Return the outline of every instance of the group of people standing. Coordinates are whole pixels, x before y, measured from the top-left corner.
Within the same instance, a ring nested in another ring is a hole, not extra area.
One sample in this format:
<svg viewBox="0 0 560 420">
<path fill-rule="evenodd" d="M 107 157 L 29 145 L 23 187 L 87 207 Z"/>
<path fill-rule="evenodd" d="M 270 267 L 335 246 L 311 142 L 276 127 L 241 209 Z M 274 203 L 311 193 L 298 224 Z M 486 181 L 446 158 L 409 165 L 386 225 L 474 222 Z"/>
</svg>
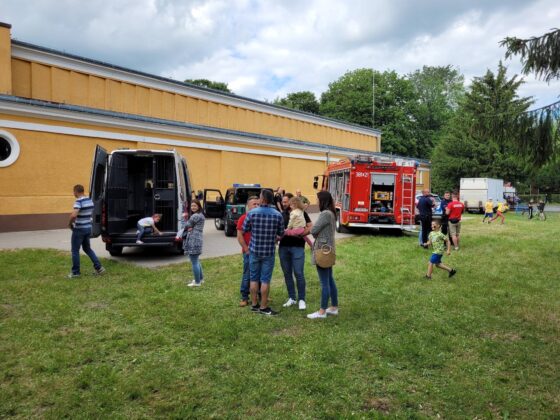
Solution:
<svg viewBox="0 0 560 420">
<path fill-rule="evenodd" d="M 253 196 L 248 198 L 245 214 L 240 217 L 237 223 L 237 239 L 241 247 L 243 263 L 243 269 L 240 288 L 241 300 L 239 306 L 249 307 L 252 312 L 270 316 L 279 314 L 269 306 L 270 284 L 275 263 L 276 244 L 288 294 L 288 300 L 282 306 L 286 308 L 296 305 L 301 310 L 306 310 L 306 283 L 304 271 L 305 257 L 305 245 L 309 244 L 315 250 L 327 244 L 335 253 L 335 212 L 333 199 L 329 192 L 324 191 L 318 192 L 318 201 L 321 212 L 315 225 L 305 210 L 309 204 L 309 200 L 299 194 L 295 196 L 290 193 L 285 193 L 279 189 L 276 196 L 269 190 L 262 190 L 259 197 Z M 183 237 L 185 253 L 189 255 L 193 269 L 194 280 L 187 285 L 196 288 L 204 282 L 199 258 L 202 248 L 202 230 L 204 223 L 200 202 L 193 200 L 191 206 L 191 215 L 184 223 L 183 230 L 177 235 Z M 308 315 L 311 320 L 338 314 L 338 293 L 331 267 L 324 268 L 317 266 L 317 270 L 322 289 L 320 309 Z M 308 235 L 312 235 L 316 241 L 309 240 Z"/>
</svg>

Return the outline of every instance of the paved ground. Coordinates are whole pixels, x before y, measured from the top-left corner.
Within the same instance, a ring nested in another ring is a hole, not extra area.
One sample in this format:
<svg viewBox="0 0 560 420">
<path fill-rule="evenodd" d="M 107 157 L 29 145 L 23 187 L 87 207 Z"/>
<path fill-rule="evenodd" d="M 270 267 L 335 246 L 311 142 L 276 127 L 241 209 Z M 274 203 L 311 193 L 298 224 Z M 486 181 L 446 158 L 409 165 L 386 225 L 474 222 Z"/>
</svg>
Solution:
<svg viewBox="0 0 560 420">
<path fill-rule="evenodd" d="M 179 255 L 170 248 L 142 248 L 125 247 L 121 257 L 113 257 L 105 250 L 105 246 L 100 237 L 92 240 L 92 247 L 99 257 L 129 262 L 145 267 L 156 267 L 165 265 L 183 263 L 188 261 L 188 257 Z M 0 249 L 41 248 L 49 248 L 70 251 L 70 239 L 71 233 L 67 228 L 60 230 L 51 230 L 20 232 L 0 233 Z M 240 248 L 235 237 L 226 237 L 223 231 L 215 230 L 213 219 L 208 219 L 205 224 L 204 233 L 204 250 L 201 258 L 211 258 L 236 254 L 240 252 Z M 310 215 L 313 222 L 318 216 L 318 212 Z M 337 234 L 337 237 L 347 237 L 353 235 L 343 234 Z"/>
</svg>

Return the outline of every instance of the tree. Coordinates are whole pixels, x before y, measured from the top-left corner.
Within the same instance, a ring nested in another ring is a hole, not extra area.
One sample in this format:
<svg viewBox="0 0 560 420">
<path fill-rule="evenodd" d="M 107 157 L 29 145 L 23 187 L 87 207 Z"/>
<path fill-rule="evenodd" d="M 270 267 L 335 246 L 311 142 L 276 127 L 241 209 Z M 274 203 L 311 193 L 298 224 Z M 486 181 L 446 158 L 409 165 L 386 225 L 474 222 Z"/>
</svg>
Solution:
<svg viewBox="0 0 560 420">
<path fill-rule="evenodd" d="M 432 154 L 432 174 L 435 190 L 457 188 L 461 177 L 495 177 L 515 181 L 523 177 L 526 161 L 517 154 L 516 144 L 525 133 L 519 126 L 519 119 L 526 111 L 532 102 L 530 98 L 519 98 L 516 91 L 523 82 L 514 75 L 510 80 L 506 76 L 506 68 L 500 63 L 496 74 L 489 70 L 484 76 L 475 78 L 469 90 L 461 101 L 457 112 L 453 118 L 446 133 Z"/>
<path fill-rule="evenodd" d="M 413 84 L 393 71 L 386 71 L 382 73 L 365 68 L 348 72 L 337 80 L 329 84 L 328 90 L 321 95 L 320 113 L 325 116 L 365 126 L 379 128 L 382 132 L 383 152 L 420 157 L 427 156 L 429 151 L 419 134 L 416 115 L 418 103 Z M 375 83 L 375 95 L 372 87 Z M 372 105 L 375 99 L 375 107 Z"/>
<path fill-rule="evenodd" d="M 285 98 L 278 98 L 274 100 L 274 104 L 294 109 L 311 113 L 318 114 L 319 112 L 319 103 L 313 92 L 307 91 L 301 91 L 288 94 Z"/>
<path fill-rule="evenodd" d="M 514 37 L 507 37 L 500 42 L 500 46 L 505 46 L 507 49 L 505 56 L 508 58 L 515 55 L 520 55 L 523 66 L 522 70 L 523 74 L 535 73 L 536 76 L 543 79 L 548 82 L 554 79 L 560 78 L 560 29 L 555 29 L 539 37 L 534 37 L 527 39 L 522 39 Z"/>
<path fill-rule="evenodd" d="M 207 88 L 215 90 L 223 91 L 229 93 L 233 93 L 228 87 L 227 83 L 219 82 L 212 81 L 207 79 L 187 79 L 183 82 L 187 83 Z"/>
<path fill-rule="evenodd" d="M 426 150 L 422 151 L 421 155 L 429 155 L 434 147 L 438 142 L 443 133 L 445 127 L 456 111 L 459 102 L 465 92 L 463 83 L 464 79 L 460 72 L 449 65 L 440 67 L 425 66 L 421 69 L 409 74 L 408 78 L 414 86 L 418 102 L 418 106 L 416 116 L 421 134 L 424 141 Z"/>
</svg>

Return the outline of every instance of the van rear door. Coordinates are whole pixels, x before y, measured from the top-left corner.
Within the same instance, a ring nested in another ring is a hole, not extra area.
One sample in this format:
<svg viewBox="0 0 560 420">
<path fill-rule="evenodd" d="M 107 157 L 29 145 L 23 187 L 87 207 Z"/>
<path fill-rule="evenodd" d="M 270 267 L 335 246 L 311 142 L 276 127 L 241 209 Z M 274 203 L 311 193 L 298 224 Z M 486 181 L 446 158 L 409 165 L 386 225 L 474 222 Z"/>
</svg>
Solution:
<svg viewBox="0 0 560 420">
<path fill-rule="evenodd" d="M 225 211 L 225 203 L 222 195 L 219 190 L 211 189 L 204 189 L 204 213 L 206 217 L 213 218 L 223 218 Z"/>
<path fill-rule="evenodd" d="M 107 163 L 107 157 L 108 155 L 105 149 L 97 145 L 95 150 L 92 168 L 89 192 L 90 190 L 90 197 L 94 204 L 94 210 L 92 216 L 92 237 L 97 237 L 100 235 L 102 227 L 102 218 L 104 185 Z"/>
</svg>

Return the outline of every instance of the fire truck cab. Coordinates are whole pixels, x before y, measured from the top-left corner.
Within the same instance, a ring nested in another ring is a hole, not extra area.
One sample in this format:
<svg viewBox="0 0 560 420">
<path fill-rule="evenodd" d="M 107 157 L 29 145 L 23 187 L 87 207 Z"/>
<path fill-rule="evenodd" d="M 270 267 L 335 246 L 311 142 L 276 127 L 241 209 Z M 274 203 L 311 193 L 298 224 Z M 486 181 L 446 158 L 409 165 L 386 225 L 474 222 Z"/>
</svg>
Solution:
<svg viewBox="0 0 560 420">
<path fill-rule="evenodd" d="M 330 192 L 334 199 L 337 215 L 337 232 L 343 232 L 351 228 L 391 229 L 415 230 L 414 217 L 416 174 L 417 162 L 411 160 L 382 158 L 375 156 L 359 155 L 352 158 L 348 158 L 329 164 L 323 176 L 322 183 L 322 189 Z M 314 178 L 314 187 L 318 189 L 319 175 Z"/>
</svg>

